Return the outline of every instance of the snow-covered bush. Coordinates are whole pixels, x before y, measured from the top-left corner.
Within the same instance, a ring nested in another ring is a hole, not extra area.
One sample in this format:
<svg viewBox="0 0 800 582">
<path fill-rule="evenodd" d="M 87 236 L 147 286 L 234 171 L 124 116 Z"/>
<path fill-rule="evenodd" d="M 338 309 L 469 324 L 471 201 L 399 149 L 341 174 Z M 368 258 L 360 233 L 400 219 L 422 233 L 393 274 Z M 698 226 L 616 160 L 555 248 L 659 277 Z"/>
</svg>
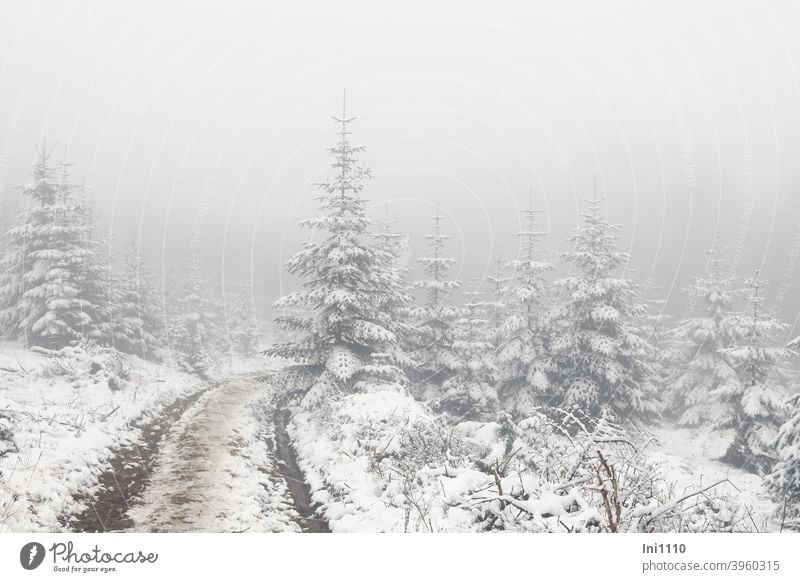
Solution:
<svg viewBox="0 0 800 582">
<path fill-rule="evenodd" d="M 13 425 L 11 417 L 1 409 L 0 412 L 0 458 L 4 457 L 8 453 L 16 450 L 13 437 Z"/>
<path fill-rule="evenodd" d="M 84 341 L 79 345 L 72 347 L 68 346 L 57 350 L 49 350 L 42 348 L 34 348 L 37 352 L 47 356 L 47 365 L 39 372 L 42 376 L 53 378 L 63 377 L 77 389 L 82 386 L 105 385 L 112 391 L 122 390 L 127 387 L 131 378 L 131 366 L 127 356 L 115 349 L 96 345 L 91 342 Z"/>
<path fill-rule="evenodd" d="M 393 438 L 388 438 L 385 447 L 372 451 L 369 468 L 383 480 L 388 481 L 384 496 L 386 504 L 404 511 L 403 531 L 436 531 L 434 516 L 441 512 L 441 492 L 435 485 L 438 478 L 454 477 L 464 471 L 469 462 L 469 444 L 451 427 L 440 421 L 424 418 L 407 421 Z M 436 525 L 441 521 L 436 518 Z"/>
<path fill-rule="evenodd" d="M 646 466 L 636 448 L 621 429 L 605 421 L 586 422 L 572 414 L 563 413 L 559 422 L 536 411 L 532 416 L 516 422 L 508 415 L 501 415 L 497 423 L 462 427 L 481 448 L 482 454 L 475 462 L 475 467 L 490 476 L 494 481 L 477 496 L 468 496 L 464 503 L 481 511 L 477 518 L 483 530 L 502 529 L 517 531 L 560 531 L 581 532 L 602 531 L 617 532 L 635 529 L 638 513 L 655 495 L 654 468 Z"/>
<path fill-rule="evenodd" d="M 502 412 L 494 422 L 465 421 L 453 427 L 404 394 L 386 391 L 343 395 L 330 375 L 323 374 L 329 381 L 317 382 L 296 412 L 291 427 L 301 465 L 312 488 L 313 496 L 334 531 L 404 531 L 637 532 L 751 531 L 755 526 L 751 515 L 727 480 L 674 492 L 663 466 L 643 452 L 650 435 L 629 432 L 607 421 L 564 411 L 538 411 L 519 421 Z"/>
<path fill-rule="evenodd" d="M 113 391 L 123 390 L 128 387 L 131 376 L 131 367 L 126 355 L 114 349 L 101 348 L 96 350 L 90 354 L 88 379 L 83 374 L 80 379 L 95 383 L 104 383 Z"/>
<path fill-rule="evenodd" d="M 644 511 L 639 512 L 637 531 L 648 533 L 725 533 L 758 531 L 749 508 L 737 496 L 736 488 L 727 479 L 704 487 L 696 487 L 689 491 L 679 495 L 673 492 L 661 492 L 658 497 L 659 505 L 653 504 Z"/>
</svg>

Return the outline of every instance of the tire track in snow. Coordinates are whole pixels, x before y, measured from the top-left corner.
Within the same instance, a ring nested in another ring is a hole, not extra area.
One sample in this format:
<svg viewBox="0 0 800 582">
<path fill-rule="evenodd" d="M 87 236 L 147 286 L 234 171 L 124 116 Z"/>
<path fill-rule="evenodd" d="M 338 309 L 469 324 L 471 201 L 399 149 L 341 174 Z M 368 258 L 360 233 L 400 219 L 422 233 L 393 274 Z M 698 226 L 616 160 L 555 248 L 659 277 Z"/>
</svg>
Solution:
<svg viewBox="0 0 800 582">
<path fill-rule="evenodd" d="M 180 418 L 209 388 L 206 388 L 177 399 L 163 410 L 159 416 L 144 423 L 136 425 L 142 437 L 140 442 L 122 446 L 113 453 L 109 461 L 110 467 L 99 476 L 98 481 L 99 488 L 95 494 L 77 494 L 75 500 L 86 507 L 81 513 L 60 519 L 62 525 L 75 532 L 104 532 L 125 530 L 134 524 L 127 514 L 131 502 L 142 494 L 148 485 L 160 444 L 170 426 Z"/>
<path fill-rule="evenodd" d="M 293 502 L 294 509 L 299 516 L 297 522 L 304 533 L 330 533 L 329 525 L 326 520 L 318 517 L 316 511 L 316 506 L 312 500 L 310 488 L 305 480 L 305 476 L 298 465 L 297 456 L 288 434 L 287 427 L 291 417 L 289 410 L 285 408 L 283 403 L 279 403 L 274 412 L 275 432 L 275 449 L 281 469 Z"/>
</svg>

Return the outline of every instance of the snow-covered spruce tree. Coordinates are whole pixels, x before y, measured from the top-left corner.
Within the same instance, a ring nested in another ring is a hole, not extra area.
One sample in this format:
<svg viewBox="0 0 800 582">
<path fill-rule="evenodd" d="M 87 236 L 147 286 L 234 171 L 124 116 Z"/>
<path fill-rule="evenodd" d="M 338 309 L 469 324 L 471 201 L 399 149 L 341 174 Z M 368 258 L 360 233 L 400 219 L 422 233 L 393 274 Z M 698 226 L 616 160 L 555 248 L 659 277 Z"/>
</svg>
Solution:
<svg viewBox="0 0 800 582">
<path fill-rule="evenodd" d="M 488 341 L 489 321 L 489 305 L 481 299 L 480 282 L 474 282 L 474 288 L 466 294 L 467 298 L 461 317 L 454 322 L 453 331 L 453 350 L 458 359 L 456 374 L 443 382 L 443 394 L 438 403 L 442 411 L 459 420 L 488 420 L 497 412 L 496 373 L 493 345 Z"/>
<path fill-rule="evenodd" d="M 793 409 L 793 416 L 780 427 L 775 443 L 775 448 L 778 460 L 765 480 L 765 487 L 777 505 L 775 518 L 785 526 L 800 531 L 800 395 L 796 395 L 790 402 Z"/>
<path fill-rule="evenodd" d="M 375 247 L 379 250 L 392 256 L 394 267 L 404 273 L 407 269 L 398 263 L 400 258 L 409 249 L 409 239 L 407 235 L 399 231 L 397 227 L 400 219 L 389 217 L 389 208 L 387 203 L 385 207 L 385 217 L 376 221 L 378 228 L 372 235 L 376 242 Z"/>
<path fill-rule="evenodd" d="M 734 285 L 734 279 L 724 275 L 723 250 L 716 239 L 709 250 L 706 275 L 695 279 L 687 291 L 695 312 L 694 316 L 678 322 L 670 334 L 670 341 L 674 344 L 675 370 L 667 385 L 667 413 L 673 416 L 683 425 L 695 426 L 716 421 L 723 412 L 725 405 L 715 393 L 718 388 L 735 381 L 736 374 L 724 354 L 725 350 L 740 342 L 740 329 L 734 316 L 738 300 L 741 293 Z"/>
<path fill-rule="evenodd" d="M 243 279 L 232 301 L 230 312 L 227 321 L 228 336 L 232 351 L 237 355 L 248 358 L 258 355 L 261 336 L 258 313 L 255 303 L 254 288 L 251 281 Z"/>
<path fill-rule="evenodd" d="M 432 233 L 425 236 L 431 248 L 430 256 L 417 258 L 427 277 L 414 283 L 413 288 L 425 293 L 425 302 L 409 311 L 415 328 L 409 340 L 409 349 L 415 364 L 415 384 L 418 389 L 415 396 L 424 400 L 433 400 L 439 396 L 439 389 L 444 381 L 453 375 L 458 367 L 458 358 L 453 349 L 453 325 L 463 312 L 461 308 L 453 305 L 451 301 L 451 293 L 461 285 L 460 281 L 447 278 L 447 274 L 457 260 L 444 256 L 445 243 L 452 236 L 443 233 L 441 224 L 445 217 L 439 214 L 437 209 L 437 214 L 432 217 L 434 228 Z"/>
<path fill-rule="evenodd" d="M 266 356 L 288 359 L 309 370 L 312 377 L 320 379 L 320 384 L 332 389 L 348 389 L 362 366 L 374 353 L 391 354 L 397 344 L 398 323 L 393 317 L 394 308 L 407 304 L 408 297 L 402 288 L 398 272 L 392 265 L 392 254 L 370 247 L 364 240 L 368 235 L 370 221 L 366 215 L 366 203 L 361 194 L 365 181 L 371 177 L 369 170 L 359 163 L 355 156 L 365 148 L 351 145 L 349 126 L 353 119 L 344 116 L 335 119 L 341 126 L 338 145 L 330 149 L 336 174 L 333 178 L 319 185 L 321 193 L 318 199 L 319 215 L 300 223 L 321 235 L 321 240 L 305 242 L 303 249 L 286 263 L 286 271 L 303 279 L 303 289 L 280 298 L 273 306 L 277 309 L 303 308 L 308 315 L 285 314 L 276 319 L 278 325 L 287 330 L 302 334 L 299 340 L 275 344 L 265 351 Z"/>
<path fill-rule="evenodd" d="M 746 280 L 746 307 L 744 311 L 734 316 L 732 324 L 736 329 L 737 344 L 721 351 L 723 355 L 735 372 L 735 377 L 715 390 L 713 396 L 726 402 L 726 410 L 716 424 L 720 428 L 732 428 L 735 432 L 734 439 L 721 460 L 734 466 L 762 475 L 770 471 L 775 461 L 775 453 L 771 445 L 784 419 L 784 402 L 787 395 L 785 386 L 788 381 L 787 362 L 791 355 L 791 351 L 776 339 L 778 335 L 786 330 L 788 326 L 763 309 L 763 290 L 767 282 L 759 278 L 758 270 L 755 276 Z"/>
<path fill-rule="evenodd" d="M 413 302 L 411 295 L 406 290 L 406 280 L 409 270 L 401 260 L 406 256 L 410 247 L 410 241 L 408 236 L 398 230 L 397 225 L 400 219 L 390 219 L 388 202 L 385 207 L 385 218 L 377 220 L 378 230 L 371 236 L 376 240 L 376 249 L 389 257 L 389 266 L 394 272 L 394 277 L 392 283 L 392 291 L 386 295 L 388 302 L 382 307 L 393 323 L 396 341 L 388 347 L 388 353 L 380 353 L 377 357 L 381 362 L 390 361 L 395 365 L 405 370 L 412 370 L 414 366 L 413 360 L 405 351 L 409 336 L 413 333 L 414 329 L 410 321 L 409 309 Z"/>
<path fill-rule="evenodd" d="M 21 211 L 14 224 L 5 234 L 6 247 L 0 272 L 0 298 L 3 307 L 0 313 L 4 333 L 11 338 L 23 338 L 28 345 L 35 343 L 32 338 L 26 337 L 30 327 L 27 322 L 32 318 L 31 311 L 41 314 L 44 310 L 44 301 L 35 301 L 25 294 L 32 288 L 37 288 L 45 281 L 47 266 L 44 260 L 52 245 L 53 231 L 52 227 L 56 217 L 55 208 L 58 186 L 55 169 L 50 163 L 50 153 L 43 144 L 33 165 L 31 180 L 21 187 L 26 197 L 26 208 Z"/>
<path fill-rule="evenodd" d="M 651 379 L 653 350 L 647 341 L 636 333 L 635 323 L 642 315 L 644 309 L 638 296 L 636 282 L 614 273 L 630 259 L 627 254 L 619 251 L 616 246 L 618 226 L 609 224 L 599 213 L 600 200 L 588 201 L 589 212 L 582 214 L 582 222 L 571 239 L 575 245 L 574 251 L 564 253 L 564 257 L 576 270 L 577 274 L 558 280 L 553 284 L 563 293 L 563 302 L 551 315 L 552 332 L 548 370 L 552 379 L 545 393 L 551 406 L 576 407 L 594 418 L 612 416 L 624 420 L 655 415 L 658 411 Z"/>
<path fill-rule="evenodd" d="M 22 338 L 27 344 L 57 349 L 78 343 L 82 339 L 99 339 L 108 303 L 104 293 L 94 293 L 95 281 L 92 277 L 96 251 L 92 238 L 93 220 L 85 217 L 83 199 L 75 200 L 67 161 L 61 164 L 60 180 L 55 178 L 56 173 L 49 163 L 49 153 L 43 145 L 34 164 L 32 180 L 23 186 L 23 192 L 29 197 L 27 207 L 7 234 L 8 248 L 3 260 L 3 272 L 0 288 L 3 327 L 11 338 Z"/>
<path fill-rule="evenodd" d="M 146 264 L 137 240 L 133 238 L 124 260 L 124 270 L 113 285 L 114 292 L 113 313 L 113 346 L 123 352 L 136 355 L 145 359 L 160 359 L 162 350 L 163 322 L 161 303 L 153 285 L 152 275 Z"/>
<path fill-rule="evenodd" d="M 216 353 L 226 352 L 228 347 L 225 337 L 221 314 L 218 308 L 221 302 L 217 289 L 205 272 L 199 256 L 193 254 L 182 282 L 178 287 L 182 292 L 179 296 L 172 299 L 169 333 L 169 347 L 174 353 L 173 357 L 184 370 L 202 377 L 206 376 L 212 364 L 212 356 Z"/>
<path fill-rule="evenodd" d="M 84 181 L 78 189 L 73 212 L 75 224 L 79 226 L 80 235 L 76 245 L 82 258 L 77 264 L 77 279 L 83 304 L 83 312 L 90 318 L 90 323 L 83 328 L 83 337 L 100 345 L 113 345 L 113 326 L 112 319 L 114 295 L 112 264 L 108 239 L 98 235 L 96 227 L 97 216 L 92 195 Z"/>
<path fill-rule="evenodd" d="M 513 235 L 520 240 L 519 257 L 509 263 L 514 275 L 507 291 L 510 313 L 501 327 L 502 342 L 498 351 L 498 393 L 503 409 L 512 414 L 523 417 L 531 413 L 537 401 L 548 391 L 549 381 L 546 371 L 547 324 L 543 312 L 543 301 L 547 292 L 545 277 L 554 268 L 550 263 L 539 260 L 537 247 L 546 233 L 536 230 L 535 216 L 540 211 L 533 209 L 532 200 L 529 208 L 521 212 L 525 216 L 524 230 Z"/>
<path fill-rule="evenodd" d="M 652 380 L 660 394 L 671 380 L 675 360 L 673 343 L 670 334 L 671 317 L 665 313 L 666 300 L 660 299 L 645 298 L 643 302 L 644 314 L 636 325 L 639 335 L 645 339 L 651 346 L 653 350 L 652 371 Z"/>
<path fill-rule="evenodd" d="M 489 340 L 496 351 L 500 347 L 505 339 L 501 329 L 509 314 L 509 285 L 514 278 L 507 275 L 508 263 L 499 253 L 493 260 L 494 267 L 491 274 L 486 278 L 491 289 L 490 296 L 485 302 L 489 322 L 487 332 Z"/>
</svg>

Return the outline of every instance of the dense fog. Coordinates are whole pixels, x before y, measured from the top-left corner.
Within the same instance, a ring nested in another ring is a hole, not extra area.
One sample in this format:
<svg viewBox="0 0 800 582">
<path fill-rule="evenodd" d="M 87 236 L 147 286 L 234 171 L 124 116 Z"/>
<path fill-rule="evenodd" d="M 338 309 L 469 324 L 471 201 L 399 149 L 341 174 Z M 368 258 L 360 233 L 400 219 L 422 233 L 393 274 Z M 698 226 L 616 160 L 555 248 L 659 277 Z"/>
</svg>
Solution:
<svg viewBox="0 0 800 582">
<path fill-rule="evenodd" d="M 0 26 L 0 193 L 5 211 L 21 202 L 17 185 L 28 179 L 36 145 L 47 139 L 58 161 L 66 154 L 78 179 L 85 176 L 95 195 L 102 228 L 121 246 L 134 232 L 165 272 L 185 261 L 192 244 L 225 280 L 251 274 L 265 309 L 293 283 L 279 269 L 308 234 L 295 224 L 314 210 L 315 183 L 328 172 L 327 150 L 336 140 L 331 115 L 340 114 L 343 88 L 348 90 L 348 113 L 355 116 L 353 142 L 369 146 L 363 158 L 375 175 L 365 192 L 376 218 L 388 211 L 413 238 L 412 255 L 418 257 L 436 204 L 448 218 L 460 279 L 484 276 L 494 255 L 514 256 L 518 250 L 513 237 L 531 190 L 549 236 L 545 246 L 562 251 L 578 219 L 579 198 L 604 197 L 609 220 L 624 224 L 623 239 L 639 279 L 656 284 L 676 315 L 687 307 L 679 289 L 705 268 L 705 250 L 716 233 L 731 247 L 731 272 L 744 277 L 760 266 L 782 318 L 794 325 L 799 305 L 793 277 L 800 240 L 797 152 L 800 130 L 800 89 L 791 57 L 800 43 L 790 26 L 799 17 L 796 3 L 692 2 L 659 3 L 505 2 L 488 7 L 480 2 L 183 2 L 131 4 L 80 1 L 9 5 Z"/>
</svg>

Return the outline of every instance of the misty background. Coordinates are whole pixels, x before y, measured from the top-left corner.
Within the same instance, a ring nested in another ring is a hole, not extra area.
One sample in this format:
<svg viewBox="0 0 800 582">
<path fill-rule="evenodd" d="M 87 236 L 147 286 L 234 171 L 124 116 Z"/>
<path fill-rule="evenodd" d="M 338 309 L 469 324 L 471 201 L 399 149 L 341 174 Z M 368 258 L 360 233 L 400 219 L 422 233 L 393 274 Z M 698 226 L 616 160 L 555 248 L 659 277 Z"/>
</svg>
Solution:
<svg viewBox="0 0 800 582">
<path fill-rule="evenodd" d="M 447 218 L 451 255 L 460 260 L 453 275 L 465 281 L 486 274 L 494 255 L 515 256 L 521 209 L 527 207 L 531 190 L 542 217 L 547 248 L 565 250 L 580 213 L 580 199 L 602 195 L 609 220 L 624 225 L 622 247 L 631 253 L 636 279 L 658 285 L 671 313 L 680 315 L 687 306 L 681 287 L 705 269 L 705 252 L 717 234 L 729 245 L 730 273 L 746 278 L 758 267 L 771 284 L 767 297 L 797 336 L 800 299 L 795 273 L 800 252 L 800 82 L 794 60 L 800 51 L 796 28 L 800 6 L 794 1 L 630 2 L 604 2 L 238 2 L 34 2 L 4 4 L 0 32 L 0 199 L 4 212 L 22 202 L 17 185 L 27 180 L 37 144 L 55 145 L 53 161 L 72 160 L 75 180 L 85 175 L 96 198 L 101 226 L 121 249 L 135 235 L 164 274 L 186 261 L 193 244 L 230 288 L 244 275 L 253 278 L 265 307 L 294 283 L 280 268 L 309 234 L 295 224 L 315 211 L 316 183 L 327 174 L 336 131 L 331 115 L 341 115 L 343 89 L 347 89 L 348 114 L 355 115 L 353 143 L 369 146 L 361 158 L 375 174 L 365 191 L 377 219 L 387 211 L 413 239 L 410 260 L 427 252 L 423 239 L 438 204 Z"/>
</svg>

